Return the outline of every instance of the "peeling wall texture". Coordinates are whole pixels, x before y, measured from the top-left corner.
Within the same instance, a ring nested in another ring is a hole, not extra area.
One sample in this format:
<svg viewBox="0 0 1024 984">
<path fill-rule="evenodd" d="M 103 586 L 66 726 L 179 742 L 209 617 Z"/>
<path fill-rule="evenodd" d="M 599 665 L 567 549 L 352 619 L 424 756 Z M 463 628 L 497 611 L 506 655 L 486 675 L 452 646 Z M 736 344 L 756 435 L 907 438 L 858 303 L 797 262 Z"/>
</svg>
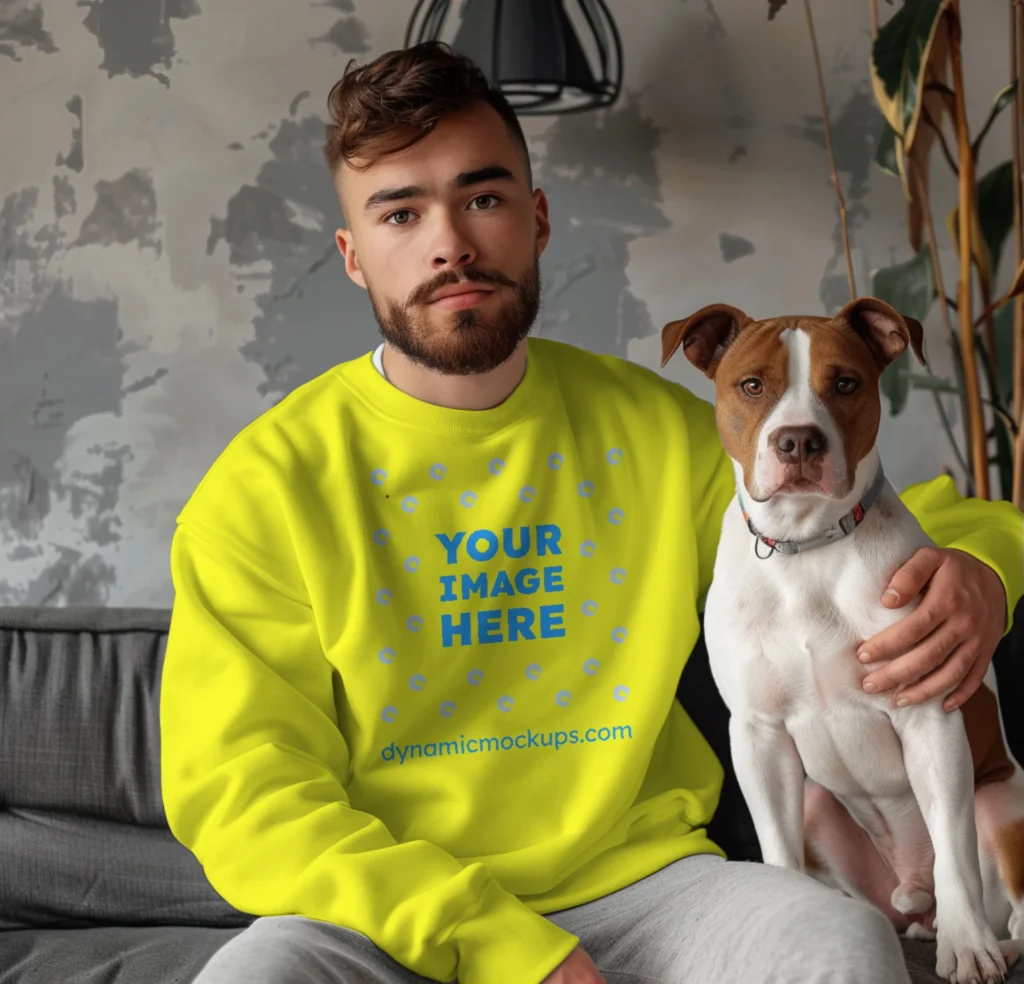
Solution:
<svg viewBox="0 0 1024 984">
<path fill-rule="evenodd" d="M 241 428 L 303 382 L 374 347 L 379 337 L 366 294 L 348 280 L 332 239 L 341 215 L 321 157 L 326 94 L 352 56 L 362 61 L 402 44 L 413 0 L 80 0 L 76 3 L 0 0 L 0 320 L 0 604 L 168 606 L 172 600 L 167 555 L 177 513 L 214 458 Z M 542 261 L 544 296 L 535 332 L 658 368 L 661 325 L 713 301 L 729 301 L 753 314 L 829 313 L 849 299 L 838 214 L 829 178 L 814 70 L 802 11 L 790 4 L 769 24 L 766 4 L 742 0 L 610 0 L 626 48 L 624 92 L 617 105 L 598 114 L 524 119 L 538 182 L 550 195 L 554 238 Z M 878 123 L 866 70 L 870 40 L 867 3 L 818 2 L 816 16 L 860 293 L 870 293 L 870 270 L 908 257 L 899 184 L 872 164 Z M 928 394 L 915 391 L 904 415 L 883 421 L 882 454 L 897 487 L 934 476 L 951 458 Z M 1005 4 L 973 4 L 969 12 L 966 53 L 969 112 L 976 129 L 1006 77 Z M 712 385 L 680 358 L 663 371 L 711 400 Z M 1002 125 L 982 153 L 980 173 L 1009 156 Z M 944 375 L 950 363 L 937 322 L 927 324 L 934 369 Z M 954 181 L 935 154 L 935 200 L 953 204 Z M 940 225 L 950 283 L 956 260 Z"/>
</svg>

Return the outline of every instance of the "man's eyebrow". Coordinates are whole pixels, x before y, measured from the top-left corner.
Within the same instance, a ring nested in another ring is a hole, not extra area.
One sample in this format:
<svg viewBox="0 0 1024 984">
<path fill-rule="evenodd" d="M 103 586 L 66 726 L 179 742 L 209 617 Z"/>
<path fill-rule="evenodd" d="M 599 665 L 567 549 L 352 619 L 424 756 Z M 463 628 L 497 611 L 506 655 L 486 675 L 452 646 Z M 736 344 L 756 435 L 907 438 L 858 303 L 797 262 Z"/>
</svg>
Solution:
<svg viewBox="0 0 1024 984">
<path fill-rule="evenodd" d="M 384 205 L 406 200 L 425 195 L 424 187 L 413 185 L 381 189 L 368 196 L 363 209 L 369 211 Z M 514 180 L 513 173 L 501 165 L 494 165 L 458 174 L 450 183 L 451 187 L 461 188 L 496 180 Z"/>
<path fill-rule="evenodd" d="M 383 205 L 405 200 L 424 195 L 424 189 L 419 186 L 410 185 L 402 187 L 378 190 L 368 197 L 364 206 L 364 210 L 368 211 Z"/>
<path fill-rule="evenodd" d="M 476 184 L 497 180 L 514 180 L 514 175 L 505 167 L 498 165 L 492 165 L 472 171 L 460 173 L 451 183 L 453 187 L 464 188 Z"/>
</svg>

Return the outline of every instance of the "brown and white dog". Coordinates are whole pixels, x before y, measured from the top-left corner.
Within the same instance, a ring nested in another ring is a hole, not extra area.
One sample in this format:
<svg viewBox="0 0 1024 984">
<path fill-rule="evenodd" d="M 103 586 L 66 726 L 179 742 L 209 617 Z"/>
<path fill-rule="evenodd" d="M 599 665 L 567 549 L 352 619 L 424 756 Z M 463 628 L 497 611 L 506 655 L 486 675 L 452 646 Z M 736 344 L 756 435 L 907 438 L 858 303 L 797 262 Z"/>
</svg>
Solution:
<svg viewBox="0 0 1024 984">
<path fill-rule="evenodd" d="M 991 667 L 982 687 L 956 712 L 942 710 L 944 696 L 899 709 L 886 694 L 868 695 L 860 687 L 869 670 L 855 658 L 858 644 L 908 614 L 918 601 L 894 611 L 879 603 L 891 575 L 930 540 L 885 478 L 876 444 L 880 415 L 880 372 L 909 346 L 923 363 L 922 326 L 877 299 L 862 297 L 831 318 L 793 316 L 757 321 L 730 305 L 714 304 L 663 328 L 663 367 L 681 344 L 686 357 L 716 383 L 716 422 L 736 474 L 737 496 L 726 510 L 705 616 L 705 634 L 714 678 L 731 713 L 730 742 L 736 776 L 751 812 L 765 862 L 799 870 L 880 907 L 907 936 L 937 939 L 936 973 L 952 982 L 998 981 L 1019 953 L 1024 936 L 1024 774 L 1007 750 Z"/>
</svg>

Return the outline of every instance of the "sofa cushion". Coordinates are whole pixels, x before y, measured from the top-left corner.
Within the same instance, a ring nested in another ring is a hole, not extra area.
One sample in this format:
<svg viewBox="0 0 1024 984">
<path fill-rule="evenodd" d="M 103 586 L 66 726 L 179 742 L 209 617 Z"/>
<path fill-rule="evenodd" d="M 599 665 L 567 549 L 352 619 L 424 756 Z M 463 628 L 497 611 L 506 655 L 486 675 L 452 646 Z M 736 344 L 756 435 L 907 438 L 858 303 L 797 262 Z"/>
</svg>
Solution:
<svg viewBox="0 0 1024 984">
<path fill-rule="evenodd" d="M 153 827 L 166 825 L 160 790 L 159 684 L 170 614 L 164 610 L 0 608 L 0 805 L 64 811 Z"/>
<path fill-rule="evenodd" d="M 212 955 L 241 930 L 183 927 L 116 927 L 105 928 L 0 932 L 0 984 L 160 984 L 190 984 Z"/>
<path fill-rule="evenodd" d="M 167 826 L 160 788 L 159 690 L 170 613 L 165 610 L 0 608 L 0 927 L 168 923 L 231 927 L 243 926 L 254 917 L 230 907 L 210 885 L 196 857 L 174 838 Z"/>
<path fill-rule="evenodd" d="M 166 830 L 60 813 L 14 808 L 0 814 L 0 930 L 52 926 L 83 927 L 108 924 L 133 925 L 175 924 L 238 927 L 247 925 L 254 917 L 232 908 L 210 885 L 198 860 Z"/>
</svg>

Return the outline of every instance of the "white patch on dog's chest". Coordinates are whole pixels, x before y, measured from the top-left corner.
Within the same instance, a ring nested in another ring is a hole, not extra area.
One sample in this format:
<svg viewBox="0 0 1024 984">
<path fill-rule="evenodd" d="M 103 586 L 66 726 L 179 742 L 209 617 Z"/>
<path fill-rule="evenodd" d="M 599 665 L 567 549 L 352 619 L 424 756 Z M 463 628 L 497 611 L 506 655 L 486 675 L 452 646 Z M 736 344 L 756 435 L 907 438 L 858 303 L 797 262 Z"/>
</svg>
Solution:
<svg viewBox="0 0 1024 984">
<path fill-rule="evenodd" d="M 912 534 L 889 525 L 885 539 L 862 537 L 857 545 L 852 538 L 794 556 L 780 556 L 761 561 L 742 555 L 753 549 L 748 529 L 726 520 L 720 552 L 722 579 L 711 587 L 705 624 L 716 678 L 733 699 L 758 714 L 781 719 L 795 742 L 808 775 L 840 795 L 898 796 L 908 790 L 902 751 L 883 698 L 865 694 L 860 683 L 870 670 L 856 659 L 858 644 L 906 614 L 884 609 L 879 600 L 890 572 L 913 552 Z M 711 619 L 724 621 L 722 627 L 712 627 Z"/>
</svg>

